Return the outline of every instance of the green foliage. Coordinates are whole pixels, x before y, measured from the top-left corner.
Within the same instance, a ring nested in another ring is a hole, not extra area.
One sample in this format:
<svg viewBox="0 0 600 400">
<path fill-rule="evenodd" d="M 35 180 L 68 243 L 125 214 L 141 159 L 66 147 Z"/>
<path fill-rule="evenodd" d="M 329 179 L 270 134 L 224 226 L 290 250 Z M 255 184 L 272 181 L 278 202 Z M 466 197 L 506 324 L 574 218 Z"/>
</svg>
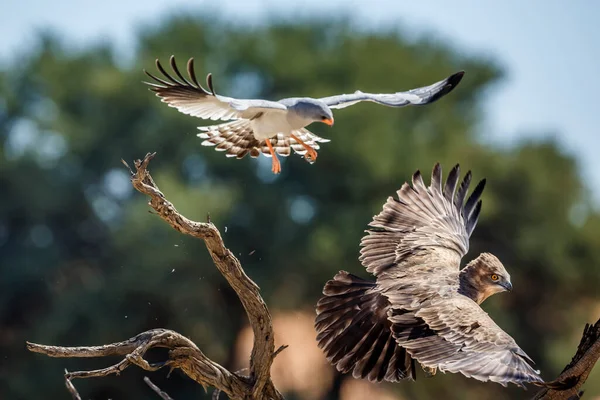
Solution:
<svg viewBox="0 0 600 400">
<path fill-rule="evenodd" d="M 505 150 L 483 145 L 477 138 L 483 92 L 502 77 L 498 67 L 488 61 L 462 55 L 444 45 L 425 39 L 410 43 L 396 32 L 359 32 L 347 21 L 276 23 L 248 31 L 218 20 L 185 16 L 171 18 L 142 30 L 132 66 L 118 61 L 107 44 L 74 53 L 49 34 L 41 38 L 39 47 L 0 73 L 0 319 L 0 398 L 66 398 L 61 370 L 102 367 L 108 361 L 52 360 L 25 352 L 24 340 L 66 345 L 98 344 L 121 340 L 149 328 L 169 327 L 193 338 L 209 356 L 227 365 L 235 336 L 245 320 L 239 303 L 209 260 L 203 245 L 174 231 L 147 212 L 146 199 L 132 190 L 120 159 L 133 160 L 152 150 L 159 153 L 151 168 L 157 183 L 185 216 L 202 221 L 208 212 L 251 277 L 255 278 L 272 310 L 313 307 L 324 283 L 342 268 L 366 277 L 357 259 L 359 241 L 369 219 L 415 170 L 429 171 L 436 160 L 448 171 L 457 162 L 488 182 L 480 224 L 474 234 L 470 256 L 489 250 L 502 258 L 511 274 L 516 291 L 489 300 L 485 307 L 537 362 L 545 378 L 552 378 L 571 358 L 585 322 L 597 319 L 600 252 L 600 216 L 590 206 L 575 160 L 553 142 L 529 142 Z M 278 98 L 296 95 L 322 96 L 356 90 L 388 92 L 428 84 L 464 68 L 468 73 L 458 89 L 434 105 L 397 110 L 366 103 L 336 112 L 336 127 L 310 127 L 332 142 L 323 145 L 315 166 L 296 156 L 283 160 L 283 173 L 275 178 L 266 159 L 227 160 L 223 154 L 200 146 L 195 126 L 202 123 L 163 105 L 143 86 L 142 68 L 153 70 L 154 58 L 167 59 L 172 53 L 182 62 L 195 56 L 198 73 L 213 72 L 217 90 L 224 94 Z M 390 386 L 405 397 L 461 399 L 529 397 L 518 389 L 480 383 L 460 376 L 444 375 Z M 151 394 L 141 381 L 142 372 L 131 370 L 120 377 L 76 383 L 86 398 L 149 398 Z M 170 380 L 152 379 L 175 398 L 203 397 L 202 389 L 176 373 Z M 597 369 L 588 382 L 588 395 L 600 393 L 600 381 Z"/>
</svg>

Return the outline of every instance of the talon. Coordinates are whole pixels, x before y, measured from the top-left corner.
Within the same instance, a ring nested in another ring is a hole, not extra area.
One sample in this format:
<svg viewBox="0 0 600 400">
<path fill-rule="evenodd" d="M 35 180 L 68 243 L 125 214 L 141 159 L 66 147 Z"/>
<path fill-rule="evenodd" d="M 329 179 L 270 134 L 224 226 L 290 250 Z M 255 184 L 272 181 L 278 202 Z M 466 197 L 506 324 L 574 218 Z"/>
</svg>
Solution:
<svg viewBox="0 0 600 400">
<path fill-rule="evenodd" d="M 311 147 L 299 138 L 293 134 L 290 134 L 291 138 L 304 147 L 305 150 L 307 151 L 304 157 L 311 164 L 315 162 L 317 157 L 317 152 Z"/>
<path fill-rule="evenodd" d="M 313 163 L 315 162 L 318 154 L 317 153 L 313 148 L 309 148 L 308 150 L 307 148 L 307 152 L 305 156 L 308 162 Z"/>
</svg>

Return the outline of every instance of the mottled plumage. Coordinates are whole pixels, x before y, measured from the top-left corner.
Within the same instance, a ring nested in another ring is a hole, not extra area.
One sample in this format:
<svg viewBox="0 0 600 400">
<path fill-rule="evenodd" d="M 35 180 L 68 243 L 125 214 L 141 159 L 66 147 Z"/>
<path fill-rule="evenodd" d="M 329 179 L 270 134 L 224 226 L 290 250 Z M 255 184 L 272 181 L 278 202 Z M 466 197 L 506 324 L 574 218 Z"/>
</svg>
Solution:
<svg viewBox="0 0 600 400">
<path fill-rule="evenodd" d="M 451 91 L 462 80 L 463 72 L 456 73 L 446 79 L 429 86 L 391 94 L 373 94 L 357 91 L 353 94 L 347 94 L 317 99 L 305 97 L 289 98 L 276 101 L 257 99 L 239 99 L 218 95 L 214 89 L 211 75 L 207 75 L 207 89 L 201 86 L 196 78 L 192 59 L 188 60 L 187 68 L 188 78 L 181 74 L 172 56 L 169 63 L 175 75 L 169 74 L 156 59 L 156 66 L 164 77 L 160 78 L 144 71 L 155 83 L 146 82 L 162 101 L 186 114 L 204 119 L 215 120 L 234 120 L 222 124 L 198 128 L 202 131 L 197 135 L 204 140 L 202 144 L 206 146 L 216 146 L 216 150 L 225 152 L 228 157 L 243 158 L 247 153 L 256 158 L 260 153 L 273 158 L 273 172 L 277 173 L 281 170 L 276 155 L 288 156 L 292 149 L 297 153 L 304 155 L 307 161 L 314 162 L 317 156 L 318 143 L 330 141 L 310 132 L 305 127 L 314 122 L 322 122 L 332 126 L 334 121 L 331 109 L 343 108 L 362 101 L 369 101 L 392 107 L 400 107 L 408 105 L 424 105 L 435 101 Z"/>
<path fill-rule="evenodd" d="M 479 183 L 467 199 L 467 193 L 471 179 L 470 171 L 459 186 L 459 166 L 453 168 L 443 186 L 441 169 L 438 163 L 433 170 L 430 187 L 426 187 L 418 170 L 413 176 L 412 186 L 405 183 L 397 193 L 398 199 L 390 197 L 379 214 L 374 217 L 366 236 L 362 238 L 360 262 L 376 277 L 376 282 L 369 282 L 342 271 L 325 285 L 323 298 L 317 303 L 317 340 L 330 362 L 342 372 L 352 372 L 353 376 L 376 381 L 395 381 L 415 377 L 414 360 L 428 371 L 458 372 L 478 380 L 521 385 L 528 382 L 542 382 L 538 372 L 531 367 L 532 359 L 478 305 L 494 293 L 512 289 L 510 276 L 500 261 L 490 253 L 483 253 L 461 270 L 460 261 L 469 249 L 469 238 L 475 227 L 481 208 L 481 197 L 485 181 Z"/>
</svg>

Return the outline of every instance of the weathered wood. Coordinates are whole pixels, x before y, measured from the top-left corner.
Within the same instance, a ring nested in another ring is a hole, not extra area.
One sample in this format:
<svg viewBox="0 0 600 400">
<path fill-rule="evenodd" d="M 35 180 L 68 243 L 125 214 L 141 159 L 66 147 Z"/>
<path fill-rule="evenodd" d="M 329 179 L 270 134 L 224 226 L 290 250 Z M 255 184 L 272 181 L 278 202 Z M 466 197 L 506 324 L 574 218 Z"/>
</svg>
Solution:
<svg viewBox="0 0 600 400">
<path fill-rule="evenodd" d="M 178 368 L 191 378 L 205 387 L 212 386 L 225 393 L 232 399 L 270 399 L 279 400 L 283 398 L 271 382 L 270 371 L 273 360 L 277 353 L 274 348 L 274 334 L 270 312 L 262 298 L 258 287 L 246 274 L 239 261 L 230 250 L 226 248 L 219 231 L 210 221 L 203 223 L 190 220 L 178 212 L 172 203 L 168 201 L 154 182 L 147 168 L 155 153 L 148 153 L 144 159 L 135 161 L 135 171 L 130 170 L 132 184 L 137 191 L 150 197 L 149 204 L 161 218 L 177 231 L 203 240 L 215 265 L 236 293 L 245 310 L 254 333 L 254 343 L 251 355 L 249 373 L 248 377 L 233 373 L 206 357 L 193 342 L 176 332 L 163 329 L 156 329 L 145 332 L 125 341 L 101 346 L 79 347 L 66 347 L 42 345 L 28 342 L 26 347 L 31 351 L 41 353 L 53 357 L 103 357 L 113 355 L 121 355 L 125 358 L 118 363 L 103 369 L 91 371 L 65 372 L 65 378 L 67 387 L 75 399 L 80 399 L 79 395 L 70 380 L 77 378 L 100 377 L 119 373 L 132 364 L 149 371 L 155 371 L 163 367 Z M 169 348 L 169 358 L 165 362 L 150 364 L 143 358 L 146 352 L 153 347 Z"/>
<path fill-rule="evenodd" d="M 547 383 L 547 387 L 539 391 L 532 400 L 573 400 L 580 399 L 583 394 L 582 387 L 600 356 L 600 318 L 594 325 L 586 324 L 581 340 L 576 353 L 571 361 L 556 380 Z"/>
</svg>

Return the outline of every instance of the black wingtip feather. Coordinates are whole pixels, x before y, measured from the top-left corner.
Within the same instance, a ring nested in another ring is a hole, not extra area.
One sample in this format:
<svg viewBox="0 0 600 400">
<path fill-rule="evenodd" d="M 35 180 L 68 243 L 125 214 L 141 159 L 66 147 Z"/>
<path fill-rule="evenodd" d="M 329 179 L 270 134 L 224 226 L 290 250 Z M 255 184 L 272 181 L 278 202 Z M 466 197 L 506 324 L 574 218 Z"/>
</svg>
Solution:
<svg viewBox="0 0 600 400">
<path fill-rule="evenodd" d="M 418 170 L 414 172 L 412 176 L 412 189 L 416 191 L 417 187 L 417 186 L 421 186 L 418 184 L 422 184 L 424 185 L 422 177 L 420 170 Z"/>
<path fill-rule="evenodd" d="M 429 104 L 434 102 L 438 100 L 442 97 L 450 93 L 461 81 L 464 75 L 465 71 L 460 71 L 455 73 L 439 83 L 438 84 L 438 91 L 431 96 L 425 104 Z"/>
<path fill-rule="evenodd" d="M 212 74 L 210 73 L 208 73 L 206 79 L 207 85 L 210 91 L 213 95 L 213 96 L 217 96 L 216 95 L 213 84 Z"/>
<path fill-rule="evenodd" d="M 186 85 L 193 86 L 180 72 L 176 64 L 175 57 L 172 55 L 170 58 L 170 65 L 172 69 L 176 74 Z"/>
<path fill-rule="evenodd" d="M 187 68 L 188 74 L 193 83 L 198 87 L 201 87 L 196 77 L 194 66 L 194 59 L 192 58 L 190 58 L 187 63 Z"/>
<path fill-rule="evenodd" d="M 439 162 L 437 162 L 434 166 L 432 173 L 430 186 L 434 191 L 440 193 L 441 195 L 442 189 L 442 169 Z"/>
<path fill-rule="evenodd" d="M 473 212 L 467 221 L 466 228 L 467 234 L 470 236 L 474 230 L 477 224 L 479 215 L 482 207 L 482 202 L 480 199 L 477 203 Z"/>
<path fill-rule="evenodd" d="M 157 58 L 156 62 L 156 66 L 159 71 L 163 74 L 163 76 L 176 85 L 180 84 L 181 83 L 177 81 L 168 73 L 166 71 L 163 67 L 159 60 Z"/>
<path fill-rule="evenodd" d="M 464 211 L 464 216 L 466 219 L 470 219 L 473 209 L 479 200 L 484 189 L 486 183 L 486 179 L 482 179 L 475 188 L 469 197 L 463 209 Z"/>
<path fill-rule="evenodd" d="M 144 69 L 143 70 L 144 73 L 155 81 L 161 85 L 145 82 L 144 83 L 154 86 L 149 90 L 155 91 L 161 97 L 169 91 L 188 90 L 192 89 L 197 92 L 201 96 L 216 95 L 210 74 L 207 77 L 207 82 L 210 89 L 210 92 L 205 89 L 197 80 L 194 68 L 194 59 L 190 58 L 187 63 L 187 71 L 188 77 L 186 77 L 182 74 L 177 66 L 175 57 L 172 54 L 169 59 L 169 62 L 174 75 L 167 72 L 161 63 L 159 59 L 155 60 L 156 67 L 165 78 L 160 78 L 156 76 Z M 179 80 L 174 77 L 175 75 Z"/>
<path fill-rule="evenodd" d="M 156 80 L 158 79 L 145 69 L 141 70 L 149 77 L 152 79 Z M 143 83 L 147 84 L 151 84 L 151 83 L 143 81 Z"/>
<path fill-rule="evenodd" d="M 452 203 L 455 195 L 457 183 L 460 176 L 460 167 L 457 163 L 452 169 L 448 175 L 444 188 L 444 196 L 446 200 Z"/>
<path fill-rule="evenodd" d="M 464 77 L 465 71 L 460 71 L 450 76 L 447 80 L 447 85 L 449 85 L 453 87 L 449 90 L 451 90 L 459 84 L 463 78 Z"/>
<path fill-rule="evenodd" d="M 153 79 L 157 82 L 161 84 L 163 86 L 161 86 L 154 84 L 150 84 L 157 87 L 157 89 L 173 87 L 173 84 L 162 79 L 157 77 L 154 75 L 146 71 L 144 71 L 149 77 Z"/>
<path fill-rule="evenodd" d="M 459 188 L 456 198 L 454 200 L 455 207 L 456 207 L 462 210 L 464 202 L 472 177 L 471 171 L 468 171 L 464 177 Z"/>
</svg>

